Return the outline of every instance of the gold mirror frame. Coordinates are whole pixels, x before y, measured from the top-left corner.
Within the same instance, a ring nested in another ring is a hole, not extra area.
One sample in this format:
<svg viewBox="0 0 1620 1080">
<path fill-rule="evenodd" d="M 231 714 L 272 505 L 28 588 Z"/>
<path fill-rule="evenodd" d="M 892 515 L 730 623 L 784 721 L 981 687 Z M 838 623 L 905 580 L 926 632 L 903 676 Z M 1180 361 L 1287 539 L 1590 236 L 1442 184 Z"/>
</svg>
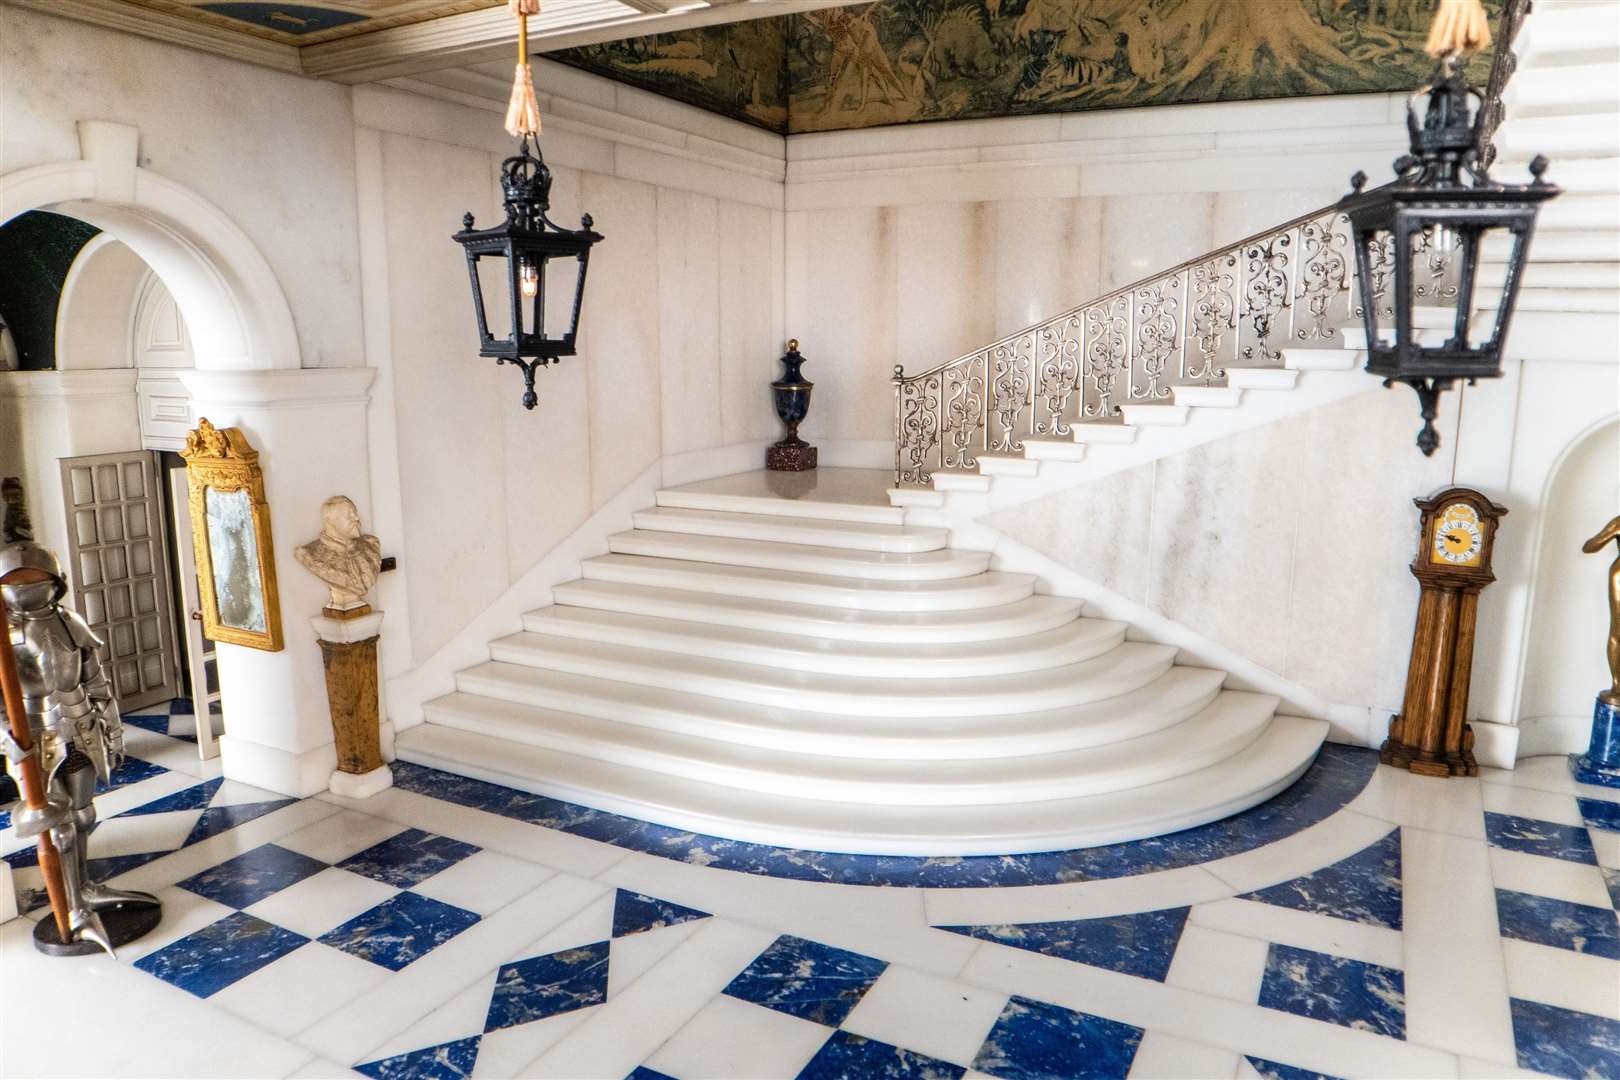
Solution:
<svg viewBox="0 0 1620 1080">
<path fill-rule="evenodd" d="M 238 428 L 217 429 L 205 418 L 200 418 L 196 429 L 188 433 L 181 457 L 187 462 L 190 517 L 201 603 L 204 634 L 211 640 L 268 651 L 279 651 L 284 648 L 269 510 L 257 452 Z M 221 623 L 208 528 L 207 491 L 211 489 L 223 493 L 248 492 L 258 561 L 258 577 L 267 629 L 262 632 Z"/>
</svg>

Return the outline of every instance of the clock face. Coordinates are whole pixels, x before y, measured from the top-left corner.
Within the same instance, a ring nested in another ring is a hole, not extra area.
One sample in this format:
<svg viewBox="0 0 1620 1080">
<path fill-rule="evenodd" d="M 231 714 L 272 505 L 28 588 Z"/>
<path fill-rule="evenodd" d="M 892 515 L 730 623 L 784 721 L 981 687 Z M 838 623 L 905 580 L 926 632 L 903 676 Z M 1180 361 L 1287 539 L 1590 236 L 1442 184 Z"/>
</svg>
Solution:
<svg viewBox="0 0 1620 1080">
<path fill-rule="evenodd" d="M 1478 514 L 1472 505 L 1465 503 L 1454 503 L 1444 508 L 1435 525 L 1432 544 L 1431 561 L 1438 564 L 1460 567 L 1476 567 L 1481 564 L 1484 544 L 1484 530 Z"/>
</svg>

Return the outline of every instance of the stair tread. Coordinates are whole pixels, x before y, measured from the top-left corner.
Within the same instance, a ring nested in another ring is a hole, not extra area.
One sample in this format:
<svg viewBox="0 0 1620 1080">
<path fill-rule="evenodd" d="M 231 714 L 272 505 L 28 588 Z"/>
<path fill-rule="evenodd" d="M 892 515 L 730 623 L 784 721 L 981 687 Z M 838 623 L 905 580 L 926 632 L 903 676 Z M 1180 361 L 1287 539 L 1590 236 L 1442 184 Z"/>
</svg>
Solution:
<svg viewBox="0 0 1620 1080">
<path fill-rule="evenodd" d="M 1327 732 L 1326 722 L 1279 716 L 1245 752 L 1188 775 L 1124 791 L 1026 804 L 903 807 L 797 799 L 697 782 L 429 724 L 418 725 L 397 736 L 400 758 L 666 825 L 745 841 L 831 851 L 920 855 L 1007 854 L 1100 845 L 1162 834 L 1215 820 L 1264 800 L 1292 782 L 1308 767 Z"/>
<path fill-rule="evenodd" d="M 957 677 L 994 670 L 1026 670 L 1098 654 L 1123 640 L 1126 624 L 1110 620 L 1077 618 L 1061 626 L 1028 635 L 981 642 L 937 643 L 894 642 L 890 643 L 850 642 L 798 634 L 705 624 L 676 619 L 555 605 L 524 614 L 524 630 L 541 634 L 629 644 L 656 650 L 834 673 L 871 674 L 898 669 L 897 677 Z"/>
<path fill-rule="evenodd" d="M 581 579 L 554 587 L 554 596 L 558 604 L 663 615 L 690 620 L 718 621 L 765 630 L 786 630 L 854 641 L 912 641 L 989 640 L 1047 629 L 1077 616 L 1082 602 L 1066 598 L 1033 595 L 1007 604 L 984 608 L 930 611 L 862 611 L 848 608 L 600 580 Z"/>
<path fill-rule="evenodd" d="M 885 551 L 928 551 L 946 547 L 950 535 L 947 529 L 860 521 L 825 520 L 813 518 L 728 511 L 696 510 L 671 507 L 653 507 L 633 514 L 635 528 L 709 535 L 748 537 L 779 537 L 788 542 L 809 542 L 821 545 Z"/>
<path fill-rule="evenodd" d="M 626 555 L 609 554 L 582 561 L 585 576 L 621 580 L 626 576 L 647 583 L 678 581 L 688 582 L 701 591 L 736 592 L 742 589 L 807 596 L 821 602 L 842 602 L 856 607 L 879 606 L 906 608 L 964 601 L 967 608 L 1009 602 L 1033 591 L 1034 576 L 991 571 L 969 577 L 924 581 L 896 581 L 859 578 Z"/>
<path fill-rule="evenodd" d="M 1032 801 L 1118 789 L 1190 772 L 1241 751 L 1270 721 L 1278 700 L 1272 696 L 1226 691 L 1193 716 L 1158 731 L 1106 745 L 991 758 L 905 760 L 831 756 L 759 747 L 460 693 L 430 703 L 430 723 L 695 780 L 824 800 L 870 800 L 889 804 Z"/>
<path fill-rule="evenodd" d="M 862 578 L 887 578 L 897 580 L 936 580 L 977 575 L 989 567 L 990 553 L 945 548 L 916 552 L 870 551 L 787 542 L 651 531 L 638 529 L 609 536 L 609 549 L 614 553 L 722 564 L 728 566 L 766 569 L 799 567 L 798 572 L 814 574 L 841 574 Z"/>
<path fill-rule="evenodd" d="M 940 714 L 923 720 L 886 713 L 843 715 L 753 703 L 491 660 L 457 673 L 458 691 L 502 701 L 585 714 L 707 737 L 724 736 L 750 745 L 797 749 L 802 752 L 938 758 L 1033 751 L 1024 748 L 1078 748 L 1131 738 L 1168 726 L 1203 708 L 1219 692 L 1226 673 L 1212 669 L 1176 666 L 1138 690 L 1089 704 L 992 716 Z"/>
<path fill-rule="evenodd" d="M 892 476 L 881 470 L 823 468 L 810 473 L 771 473 L 755 470 L 660 490 L 655 495 L 657 506 L 693 509 L 732 510 L 828 520 L 859 521 L 902 524 L 904 512 L 887 504 L 886 492 Z"/>
<path fill-rule="evenodd" d="M 792 703 L 807 710 L 834 712 L 893 711 L 896 715 L 1001 714 L 1094 701 L 1140 687 L 1169 667 L 1177 651 L 1173 646 L 1128 642 L 1088 659 L 1029 672 L 977 675 L 945 680 L 918 680 L 891 676 L 837 675 L 663 652 L 633 646 L 583 641 L 521 631 L 490 643 L 492 659 L 567 670 L 613 679 L 763 703 Z"/>
</svg>

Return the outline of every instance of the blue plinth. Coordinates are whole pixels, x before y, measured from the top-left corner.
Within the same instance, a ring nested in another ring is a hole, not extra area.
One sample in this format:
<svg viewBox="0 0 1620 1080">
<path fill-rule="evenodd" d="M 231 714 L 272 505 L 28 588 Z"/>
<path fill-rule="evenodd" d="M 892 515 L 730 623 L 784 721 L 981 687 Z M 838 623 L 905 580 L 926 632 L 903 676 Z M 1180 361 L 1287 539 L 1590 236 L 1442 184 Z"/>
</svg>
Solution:
<svg viewBox="0 0 1620 1080">
<path fill-rule="evenodd" d="M 1612 703 L 1599 696 L 1595 703 L 1590 744 L 1586 754 L 1570 757 L 1571 769 L 1576 779 L 1584 783 L 1620 788 L 1620 704 Z"/>
</svg>

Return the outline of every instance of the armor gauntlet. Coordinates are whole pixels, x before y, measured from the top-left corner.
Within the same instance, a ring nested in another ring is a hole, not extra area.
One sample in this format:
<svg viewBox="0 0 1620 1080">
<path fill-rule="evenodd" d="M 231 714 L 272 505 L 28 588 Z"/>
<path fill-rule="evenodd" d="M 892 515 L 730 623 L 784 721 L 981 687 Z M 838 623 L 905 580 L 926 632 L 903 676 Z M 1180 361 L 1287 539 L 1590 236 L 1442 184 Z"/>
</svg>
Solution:
<svg viewBox="0 0 1620 1080">
<path fill-rule="evenodd" d="M 94 706 L 98 733 L 105 748 L 108 771 L 116 770 L 125 760 L 124 728 L 115 694 L 102 666 L 99 648 L 86 648 L 83 667 L 84 691 Z"/>
</svg>

